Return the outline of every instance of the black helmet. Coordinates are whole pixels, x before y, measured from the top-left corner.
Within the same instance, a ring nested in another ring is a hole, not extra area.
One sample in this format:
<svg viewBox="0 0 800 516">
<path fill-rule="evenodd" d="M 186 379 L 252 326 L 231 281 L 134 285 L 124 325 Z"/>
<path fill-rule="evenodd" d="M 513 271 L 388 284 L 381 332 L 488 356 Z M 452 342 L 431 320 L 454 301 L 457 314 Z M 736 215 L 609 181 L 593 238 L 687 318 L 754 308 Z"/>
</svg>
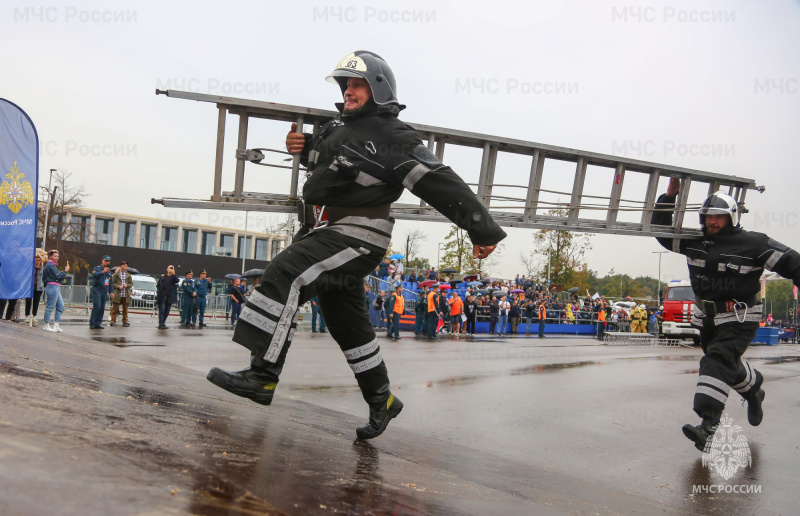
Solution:
<svg viewBox="0 0 800 516">
<path fill-rule="evenodd" d="M 729 195 L 721 191 L 717 191 L 706 198 L 699 211 L 700 226 L 705 227 L 705 221 L 706 215 L 711 214 L 711 215 L 726 214 L 730 216 L 732 226 L 736 228 L 739 224 L 739 210 L 736 201 Z"/>
<path fill-rule="evenodd" d="M 400 105 L 396 94 L 397 88 L 393 72 L 384 59 L 373 52 L 359 50 L 345 56 L 325 80 L 338 83 L 343 93 L 347 88 L 347 79 L 353 77 L 363 78 L 367 81 L 371 89 L 374 102 L 379 105 L 395 104 Z"/>
</svg>

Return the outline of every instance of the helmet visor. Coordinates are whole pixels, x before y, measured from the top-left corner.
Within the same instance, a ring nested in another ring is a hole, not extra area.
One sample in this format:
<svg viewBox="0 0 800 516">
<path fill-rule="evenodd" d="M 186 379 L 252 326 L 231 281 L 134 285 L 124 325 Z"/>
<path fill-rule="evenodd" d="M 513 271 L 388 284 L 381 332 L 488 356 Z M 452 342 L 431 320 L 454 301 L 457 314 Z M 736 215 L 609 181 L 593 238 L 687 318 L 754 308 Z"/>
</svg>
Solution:
<svg viewBox="0 0 800 516">
<path fill-rule="evenodd" d="M 705 200 L 699 211 L 700 215 L 711 214 L 730 214 L 733 207 L 727 199 L 719 195 L 712 195 Z"/>
<path fill-rule="evenodd" d="M 731 215 L 731 209 L 727 207 L 726 208 L 706 207 L 702 207 L 699 211 L 699 215 Z"/>
<path fill-rule="evenodd" d="M 361 73 L 352 70 L 342 69 L 335 69 L 326 77 L 326 81 L 336 84 L 341 84 L 340 79 L 343 78 L 359 78 L 366 79 L 366 77 Z"/>
</svg>

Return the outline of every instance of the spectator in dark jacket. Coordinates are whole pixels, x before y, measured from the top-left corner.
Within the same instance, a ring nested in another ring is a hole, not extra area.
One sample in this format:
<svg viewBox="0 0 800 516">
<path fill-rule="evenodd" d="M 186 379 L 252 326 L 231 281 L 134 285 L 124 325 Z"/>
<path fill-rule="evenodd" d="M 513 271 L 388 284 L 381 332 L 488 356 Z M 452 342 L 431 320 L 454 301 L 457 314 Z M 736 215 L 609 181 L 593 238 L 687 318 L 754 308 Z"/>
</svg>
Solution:
<svg viewBox="0 0 800 516">
<path fill-rule="evenodd" d="M 390 274 L 389 269 L 389 259 L 385 257 L 378 267 L 379 273 L 379 278 L 385 281 Z"/>
<path fill-rule="evenodd" d="M 509 311 L 509 321 L 511 325 L 511 333 L 516 334 L 518 333 L 518 327 L 520 320 L 521 311 L 518 301 L 514 300 L 511 304 L 511 307 Z"/>
<path fill-rule="evenodd" d="M 380 290 L 379 294 L 373 302 L 373 305 L 378 314 L 378 328 L 384 328 L 384 322 L 387 318 L 386 310 L 384 304 L 386 300 L 385 290 Z"/>
<path fill-rule="evenodd" d="M 495 298 L 492 298 L 489 303 L 490 329 L 490 334 L 494 334 L 495 332 L 499 317 L 500 308 L 499 307 L 499 300 Z"/>
<path fill-rule="evenodd" d="M 537 309 L 532 299 L 529 299 L 525 305 L 524 310 L 526 321 L 526 335 L 530 334 L 531 325 L 536 313 Z"/>
<path fill-rule="evenodd" d="M 169 315 L 170 309 L 172 305 L 177 303 L 177 286 L 179 282 L 178 278 L 175 274 L 174 266 L 170 265 L 167 269 L 167 272 L 158 279 L 157 286 L 156 301 L 159 313 L 159 322 L 158 329 L 168 329 L 165 323 Z"/>
</svg>

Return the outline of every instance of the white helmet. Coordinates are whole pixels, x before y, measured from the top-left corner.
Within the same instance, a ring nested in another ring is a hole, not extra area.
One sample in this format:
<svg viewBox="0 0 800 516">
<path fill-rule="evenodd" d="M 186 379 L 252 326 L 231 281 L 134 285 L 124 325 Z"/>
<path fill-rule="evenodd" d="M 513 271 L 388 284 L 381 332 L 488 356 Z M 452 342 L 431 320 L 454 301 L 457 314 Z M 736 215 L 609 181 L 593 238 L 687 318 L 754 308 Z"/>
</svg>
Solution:
<svg viewBox="0 0 800 516">
<path fill-rule="evenodd" d="M 641 309 L 646 309 L 646 306 L 644 304 L 640 304 L 638 308 Z"/>
<path fill-rule="evenodd" d="M 732 227 L 737 227 L 739 224 L 739 209 L 735 200 L 729 195 L 718 190 L 717 192 L 708 196 L 703 203 L 699 211 L 699 217 L 701 226 L 705 227 L 705 217 L 707 214 L 716 215 L 728 214 L 731 218 Z"/>
</svg>

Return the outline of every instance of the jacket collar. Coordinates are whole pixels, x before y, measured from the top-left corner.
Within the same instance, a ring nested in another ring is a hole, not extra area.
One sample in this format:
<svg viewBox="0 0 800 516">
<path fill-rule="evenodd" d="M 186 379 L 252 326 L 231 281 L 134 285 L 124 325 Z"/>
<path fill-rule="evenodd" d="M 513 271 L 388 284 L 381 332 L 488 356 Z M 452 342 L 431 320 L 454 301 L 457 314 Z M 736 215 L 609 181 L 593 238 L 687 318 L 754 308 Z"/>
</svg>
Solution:
<svg viewBox="0 0 800 516">
<path fill-rule="evenodd" d="M 406 105 L 377 105 L 371 98 L 360 111 L 352 115 L 347 115 L 343 114 L 344 103 L 336 103 L 335 106 L 339 112 L 339 116 L 344 122 L 356 120 L 370 116 L 376 115 L 397 116 L 401 110 L 405 109 Z"/>
</svg>

